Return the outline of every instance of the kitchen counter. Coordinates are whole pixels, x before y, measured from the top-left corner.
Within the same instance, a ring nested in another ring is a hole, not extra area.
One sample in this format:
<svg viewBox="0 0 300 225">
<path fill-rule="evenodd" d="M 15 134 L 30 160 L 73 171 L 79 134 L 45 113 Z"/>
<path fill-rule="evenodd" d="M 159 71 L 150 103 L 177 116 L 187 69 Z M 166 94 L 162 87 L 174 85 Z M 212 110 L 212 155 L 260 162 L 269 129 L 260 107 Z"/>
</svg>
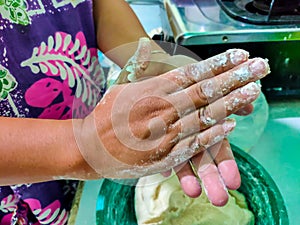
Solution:
<svg viewBox="0 0 300 225">
<path fill-rule="evenodd" d="M 300 175 L 300 153 L 299 149 L 300 143 L 300 101 L 283 101 L 269 104 L 269 118 L 264 132 L 257 144 L 251 149 L 250 154 L 259 162 L 260 162 L 273 178 L 283 196 L 288 212 L 289 219 L 291 225 L 299 224 L 300 218 Z"/>
</svg>

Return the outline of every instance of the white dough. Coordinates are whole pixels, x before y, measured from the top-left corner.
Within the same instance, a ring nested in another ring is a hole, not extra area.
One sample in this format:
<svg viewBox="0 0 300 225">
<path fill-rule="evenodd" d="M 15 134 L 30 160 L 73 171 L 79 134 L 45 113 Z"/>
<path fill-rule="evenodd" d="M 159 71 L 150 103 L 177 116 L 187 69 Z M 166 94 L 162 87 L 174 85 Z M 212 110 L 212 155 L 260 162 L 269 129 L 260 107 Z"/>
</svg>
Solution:
<svg viewBox="0 0 300 225">
<path fill-rule="evenodd" d="M 199 198 L 190 198 L 185 195 L 181 189 L 180 185 L 176 176 L 174 175 L 166 179 L 159 174 L 140 178 L 135 190 L 135 208 L 138 225 L 254 225 L 254 217 L 252 212 L 247 209 L 247 205 L 243 195 L 236 191 L 229 191 L 230 195 L 228 203 L 223 207 L 216 207 L 211 204 L 203 191 Z"/>
</svg>

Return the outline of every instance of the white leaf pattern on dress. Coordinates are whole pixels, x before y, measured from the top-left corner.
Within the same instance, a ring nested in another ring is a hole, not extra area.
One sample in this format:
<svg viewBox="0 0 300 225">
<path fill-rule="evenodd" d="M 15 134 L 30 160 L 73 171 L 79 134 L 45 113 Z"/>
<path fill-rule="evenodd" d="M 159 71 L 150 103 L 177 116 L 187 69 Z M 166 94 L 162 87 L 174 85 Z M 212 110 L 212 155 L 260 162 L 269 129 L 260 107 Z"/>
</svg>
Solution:
<svg viewBox="0 0 300 225">
<path fill-rule="evenodd" d="M 48 37 L 47 43 L 42 42 L 39 47 L 35 47 L 30 58 L 22 62 L 20 66 L 24 67 L 26 66 L 30 67 L 31 71 L 36 74 L 41 72 L 49 76 L 59 76 L 63 80 L 67 80 L 70 88 L 72 88 L 76 86 L 75 93 L 76 98 L 81 98 L 83 102 L 90 106 L 96 106 L 99 96 L 99 95 L 105 84 L 103 76 L 103 72 L 99 63 L 97 55 L 97 50 L 94 48 L 88 49 L 85 38 L 82 32 L 78 32 L 73 43 L 71 35 L 61 32 L 57 32 L 54 37 L 52 36 Z"/>
<path fill-rule="evenodd" d="M 78 4 L 85 1 L 86 0 L 52 0 L 54 7 L 58 8 L 70 4 L 75 8 Z"/>
<path fill-rule="evenodd" d="M 65 209 L 61 210 L 60 205 L 61 204 L 57 201 L 55 201 L 43 209 L 35 209 L 33 212 L 40 224 L 62 225 L 66 224 L 66 223 L 68 219 L 68 213 Z"/>
<path fill-rule="evenodd" d="M 17 208 L 17 204 L 19 200 L 19 199 L 16 195 L 12 194 L 10 196 L 9 194 L 6 198 L 2 199 L 1 203 L 0 204 L 0 210 L 5 213 L 12 212 L 16 210 Z"/>
</svg>

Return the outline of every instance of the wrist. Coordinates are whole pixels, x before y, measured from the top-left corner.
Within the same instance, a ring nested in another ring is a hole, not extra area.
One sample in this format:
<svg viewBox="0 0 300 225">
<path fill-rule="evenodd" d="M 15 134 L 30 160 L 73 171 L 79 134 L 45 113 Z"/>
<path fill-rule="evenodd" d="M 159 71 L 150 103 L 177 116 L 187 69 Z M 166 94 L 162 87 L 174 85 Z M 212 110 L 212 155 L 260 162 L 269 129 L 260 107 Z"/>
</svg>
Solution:
<svg viewBox="0 0 300 225">
<path fill-rule="evenodd" d="M 87 167 L 85 161 L 80 152 L 77 140 L 78 139 L 75 132 L 81 125 L 83 119 L 71 119 L 73 120 L 68 120 L 54 121 L 60 124 L 57 128 L 60 136 L 56 138 L 57 142 L 56 146 L 59 150 L 57 160 L 57 165 L 58 171 L 54 175 L 53 179 L 77 179 L 83 175 L 88 168 Z"/>
<path fill-rule="evenodd" d="M 94 128 L 92 116 L 91 115 L 83 119 L 73 119 L 71 122 L 71 135 L 69 136 L 71 145 L 72 153 L 72 157 L 65 153 L 65 157 L 69 157 L 68 161 L 70 164 L 70 166 L 65 168 L 66 170 L 66 174 L 67 178 L 78 179 L 97 179 L 101 178 L 100 174 L 96 173 L 95 169 L 91 165 L 89 162 L 91 157 L 93 159 L 92 152 L 99 151 L 96 145 L 97 136 Z"/>
</svg>

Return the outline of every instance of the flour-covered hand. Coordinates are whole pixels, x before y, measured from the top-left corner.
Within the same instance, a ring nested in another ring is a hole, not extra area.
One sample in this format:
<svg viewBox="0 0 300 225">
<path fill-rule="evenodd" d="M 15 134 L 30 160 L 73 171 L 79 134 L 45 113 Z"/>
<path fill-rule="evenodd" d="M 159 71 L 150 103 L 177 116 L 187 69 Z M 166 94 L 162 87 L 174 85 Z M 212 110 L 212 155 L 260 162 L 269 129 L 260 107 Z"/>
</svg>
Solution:
<svg viewBox="0 0 300 225">
<path fill-rule="evenodd" d="M 202 180 L 211 201 L 216 205 L 223 205 L 226 200 L 226 192 L 217 192 L 220 187 L 237 188 L 239 180 L 238 171 L 233 158 L 227 144 L 223 141 L 235 125 L 234 121 L 225 119 L 226 117 L 253 102 L 258 96 L 261 88 L 254 82 L 262 78 L 269 73 L 269 67 L 267 61 L 260 58 L 248 59 L 248 53 L 243 50 L 233 49 L 211 58 L 174 69 L 159 76 L 155 76 L 148 79 L 125 84 L 115 85 L 110 88 L 93 112 L 83 122 L 77 139 L 83 156 L 92 168 L 103 177 L 114 178 L 135 178 L 169 170 L 175 167 L 183 189 L 190 196 L 200 194 L 200 189 L 196 190 L 194 182 L 190 190 L 191 178 L 196 180 L 195 172 Z M 218 157 L 204 163 L 201 159 L 210 149 L 214 149 L 223 142 L 214 155 Z M 192 170 L 191 164 L 185 162 L 192 162 L 197 171 Z M 228 169 L 234 169 L 228 173 Z M 212 162 L 217 164 L 213 167 Z"/>
</svg>

